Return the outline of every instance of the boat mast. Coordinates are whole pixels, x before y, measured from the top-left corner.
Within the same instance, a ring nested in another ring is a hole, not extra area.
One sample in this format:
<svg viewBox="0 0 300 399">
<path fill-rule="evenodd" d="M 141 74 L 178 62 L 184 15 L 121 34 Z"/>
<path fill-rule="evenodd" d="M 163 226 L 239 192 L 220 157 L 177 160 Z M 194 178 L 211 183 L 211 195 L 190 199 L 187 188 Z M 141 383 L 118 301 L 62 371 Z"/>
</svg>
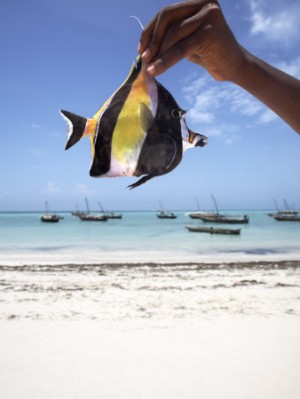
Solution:
<svg viewBox="0 0 300 399">
<path fill-rule="evenodd" d="M 89 214 L 90 213 L 88 201 L 86 197 L 85 196 L 85 200 L 87 209 L 87 214 Z"/>
<path fill-rule="evenodd" d="M 164 212 L 164 209 L 161 201 L 159 201 L 161 212 Z"/>
<path fill-rule="evenodd" d="M 105 214 L 104 208 L 103 207 L 100 201 L 98 201 L 98 204 L 103 214 Z"/>
<path fill-rule="evenodd" d="M 48 202 L 49 201 L 45 200 L 45 206 L 47 216 L 49 213 L 49 207 Z"/>
<path fill-rule="evenodd" d="M 217 215 L 219 215 L 219 211 L 216 200 L 213 194 L 211 194 L 211 196 L 215 206 Z"/>
</svg>

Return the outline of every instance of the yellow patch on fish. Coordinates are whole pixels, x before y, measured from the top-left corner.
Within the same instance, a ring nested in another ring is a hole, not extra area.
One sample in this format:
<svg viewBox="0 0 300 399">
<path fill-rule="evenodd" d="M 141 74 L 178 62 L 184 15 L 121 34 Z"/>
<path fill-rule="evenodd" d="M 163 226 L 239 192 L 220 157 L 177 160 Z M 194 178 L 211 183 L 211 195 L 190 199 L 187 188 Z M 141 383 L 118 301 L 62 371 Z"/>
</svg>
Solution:
<svg viewBox="0 0 300 399">
<path fill-rule="evenodd" d="M 150 105 L 150 100 L 147 88 L 147 85 L 143 70 L 142 71 L 134 82 L 131 89 L 130 94 L 126 100 L 124 105 L 119 115 L 116 126 L 113 133 L 112 142 L 112 154 L 115 159 L 121 162 L 127 159 L 126 155 L 135 152 L 137 146 L 140 145 L 142 140 L 146 133 L 143 130 L 141 124 L 141 110 L 139 106 L 138 108 L 136 104 L 143 103 L 149 107 Z M 128 134 L 124 134 L 125 131 Z"/>
</svg>

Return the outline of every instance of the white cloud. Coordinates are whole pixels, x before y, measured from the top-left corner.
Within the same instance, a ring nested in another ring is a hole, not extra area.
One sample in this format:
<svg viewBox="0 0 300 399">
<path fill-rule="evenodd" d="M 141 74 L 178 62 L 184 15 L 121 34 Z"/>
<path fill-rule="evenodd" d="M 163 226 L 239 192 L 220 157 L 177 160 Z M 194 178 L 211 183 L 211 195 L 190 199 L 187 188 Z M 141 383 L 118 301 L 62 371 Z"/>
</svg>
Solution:
<svg viewBox="0 0 300 399">
<path fill-rule="evenodd" d="M 201 122 L 206 123 L 212 123 L 214 119 L 214 114 L 211 112 L 204 112 L 198 109 L 196 108 L 198 107 L 194 107 L 189 110 L 189 116 L 193 121 L 201 123 Z"/>
<path fill-rule="evenodd" d="M 191 81 L 189 86 L 185 86 L 183 90 L 186 99 L 191 105 L 188 111 L 188 118 L 192 121 L 197 123 L 200 122 L 206 124 L 218 123 L 219 115 L 229 114 L 242 115 L 252 117 L 257 115 L 265 110 L 264 106 L 252 96 L 246 92 L 230 83 L 216 83 L 204 78 L 202 83 L 199 85 L 199 79 L 196 80 L 195 84 Z"/>
<path fill-rule="evenodd" d="M 54 183 L 53 182 L 49 182 L 47 185 L 46 189 L 43 191 L 43 195 L 47 196 L 50 195 L 56 195 L 61 193 L 61 189 Z"/>
<path fill-rule="evenodd" d="M 251 13 L 250 20 L 252 24 L 250 31 L 251 35 L 261 35 L 268 40 L 280 42 L 286 45 L 290 45 L 294 43 L 295 40 L 299 40 L 300 32 L 299 22 L 300 16 L 300 9 L 298 0 L 289 0 L 288 5 L 286 1 L 280 0 L 269 1 L 267 2 L 263 0 L 250 0 L 250 5 Z"/>
<path fill-rule="evenodd" d="M 268 123 L 278 118 L 278 116 L 272 111 L 268 109 L 266 111 L 261 114 L 259 118 L 259 122 L 265 124 L 263 123 Z"/>
<path fill-rule="evenodd" d="M 244 91 L 238 88 L 237 88 L 231 91 L 230 102 L 230 104 L 229 102 L 231 112 L 238 113 L 248 116 L 254 116 L 258 114 L 262 110 L 263 106 L 255 99 L 250 95 Z"/>
<path fill-rule="evenodd" d="M 31 125 L 32 128 L 37 129 L 42 129 L 42 126 L 34 122 L 32 122 Z"/>
<path fill-rule="evenodd" d="M 241 129 L 248 129 L 260 124 L 267 124 L 272 122 L 279 117 L 258 100 L 249 93 L 229 82 L 216 82 L 207 76 L 193 80 L 189 79 L 189 84 L 186 80 L 183 90 L 184 96 L 189 105 L 187 115 L 187 121 L 196 125 L 193 129 L 202 132 L 208 136 L 222 136 L 225 142 L 229 144 L 236 140 Z M 277 67 L 296 76 L 300 76 L 300 57 L 294 61 L 289 63 L 282 63 Z"/>
</svg>

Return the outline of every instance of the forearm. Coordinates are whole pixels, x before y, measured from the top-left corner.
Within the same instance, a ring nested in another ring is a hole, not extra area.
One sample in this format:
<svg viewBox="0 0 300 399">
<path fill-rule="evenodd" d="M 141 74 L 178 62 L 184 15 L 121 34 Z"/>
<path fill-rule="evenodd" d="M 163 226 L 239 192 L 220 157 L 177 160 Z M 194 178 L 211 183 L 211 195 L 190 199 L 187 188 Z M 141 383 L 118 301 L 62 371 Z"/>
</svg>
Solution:
<svg viewBox="0 0 300 399">
<path fill-rule="evenodd" d="M 253 95 L 271 109 L 291 126 L 296 132 L 300 134 L 300 80 L 297 79 L 273 67 L 244 50 L 246 60 L 245 65 L 241 68 L 241 72 L 237 75 L 233 81 L 235 83 Z"/>
<path fill-rule="evenodd" d="M 269 65 L 263 61 L 255 57 L 240 46 L 227 23 L 217 1 L 197 0 L 174 4 L 164 8 L 155 16 L 142 33 L 139 48 L 143 61 L 149 64 L 147 71 L 153 76 L 157 76 L 182 59 L 185 58 L 205 68 L 216 80 L 233 82 L 249 92 L 277 114 L 296 131 L 300 134 L 300 81 Z"/>
</svg>

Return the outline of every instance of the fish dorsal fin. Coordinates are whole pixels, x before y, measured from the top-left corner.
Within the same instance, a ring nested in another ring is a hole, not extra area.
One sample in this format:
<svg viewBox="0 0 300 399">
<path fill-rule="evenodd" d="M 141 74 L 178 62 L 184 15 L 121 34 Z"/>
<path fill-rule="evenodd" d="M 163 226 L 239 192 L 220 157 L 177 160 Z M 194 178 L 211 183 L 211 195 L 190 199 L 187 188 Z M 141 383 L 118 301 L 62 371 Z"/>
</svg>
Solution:
<svg viewBox="0 0 300 399">
<path fill-rule="evenodd" d="M 114 97 L 123 86 L 129 83 L 132 84 L 139 74 L 141 70 L 142 66 L 141 56 L 138 56 L 136 60 L 132 65 L 132 66 L 128 75 L 121 85 L 118 88 L 110 97 L 101 107 L 94 116 L 93 118 L 98 119 L 100 118 L 106 109 L 107 109 L 111 102 Z"/>
</svg>

